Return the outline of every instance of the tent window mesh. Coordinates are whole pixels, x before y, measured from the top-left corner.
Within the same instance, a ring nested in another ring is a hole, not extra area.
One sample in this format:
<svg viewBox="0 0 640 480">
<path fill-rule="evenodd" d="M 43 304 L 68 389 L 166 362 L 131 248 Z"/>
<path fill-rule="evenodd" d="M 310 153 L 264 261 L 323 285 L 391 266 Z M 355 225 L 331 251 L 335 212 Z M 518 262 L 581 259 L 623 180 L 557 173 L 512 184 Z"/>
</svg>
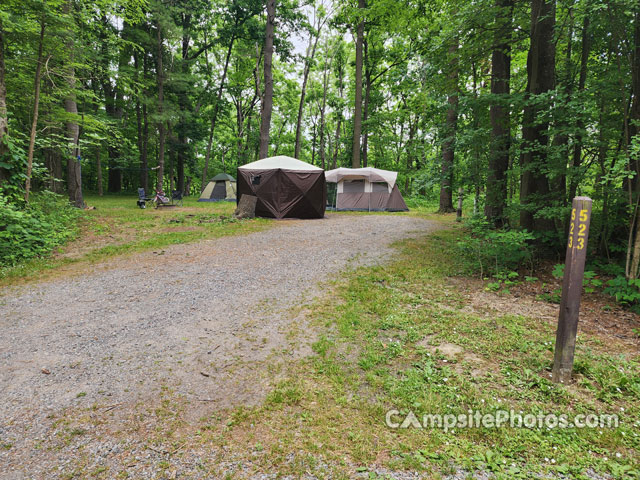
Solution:
<svg viewBox="0 0 640 480">
<path fill-rule="evenodd" d="M 343 183 L 343 193 L 357 193 L 364 192 L 365 185 L 364 180 L 345 180 Z"/>
<path fill-rule="evenodd" d="M 372 192 L 388 192 L 388 184 L 385 182 L 373 182 L 372 185 Z"/>
</svg>

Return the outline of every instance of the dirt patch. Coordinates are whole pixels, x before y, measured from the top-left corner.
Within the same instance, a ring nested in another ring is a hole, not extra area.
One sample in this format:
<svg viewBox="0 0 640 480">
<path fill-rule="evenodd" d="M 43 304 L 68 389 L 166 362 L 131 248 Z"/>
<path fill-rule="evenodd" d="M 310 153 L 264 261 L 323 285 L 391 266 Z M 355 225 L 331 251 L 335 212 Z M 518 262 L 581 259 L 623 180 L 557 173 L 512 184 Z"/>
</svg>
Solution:
<svg viewBox="0 0 640 480">
<path fill-rule="evenodd" d="M 542 295 L 551 293 L 561 288 L 561 282 L 549 276 L 537 282 L 523 282 L 509 288 L 510 294 L 502 294 L 486 291 L 486 283 L 478 279 L 460 278 L 450 278 L 449 280 L 464 297 L 466 305 L 462 310 L 488 317 L 499 315 L 518 315 L 539 319 L 555 327 L 557 323 L 560 305 L 540 299 Z M 580 308 L 579 331 L 600 336 L 604 339 L 613 339 L 619 350 L 637 353 L 640 346 L 640 336 L 633 331 L 640 329 L 640 316 L 615 305 L 613 299 L 603 294 L 583 294 Z"/>
<path fill-rule="evenodd" d="M 489 365 L 487 361 L 474 353 L 466 351 L 463 347 L 455 344 L 436 340 L 434 336 L 430 335 L 419 341 L 416 345 L 425 349 L 435 355 L 442 355 L 447 358 L 444 361 L 451 364 L 458 373 L 462 373 L 463 369 L 468 366 L 472 368 L 471 373 L 473 377 L 486 375 Z"/>
</svg>

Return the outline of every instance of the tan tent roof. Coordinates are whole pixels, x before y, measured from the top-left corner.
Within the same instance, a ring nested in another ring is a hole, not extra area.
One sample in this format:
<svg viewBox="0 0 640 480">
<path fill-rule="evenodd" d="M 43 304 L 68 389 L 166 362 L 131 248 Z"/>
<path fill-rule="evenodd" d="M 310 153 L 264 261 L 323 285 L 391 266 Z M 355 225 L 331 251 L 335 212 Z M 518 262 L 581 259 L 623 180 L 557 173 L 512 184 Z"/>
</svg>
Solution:
<svg viewBox="0 0 640 480">
<path fill-rule="evenodd" d="M 394 186 L 397 178 L 397 172 L 389 171 L 370 167 L 353 169 L 355 168 L 345 168 L 341 167 L 336 169 L 324 172 L 327 182 L 337 183 L 344 179 L 358 179 L 365 178 L 371 182 L 386 182 L 392 187 Z"/>
<path fill-rule="evenodd" d="M 239 167 L 238 170 L 269 170 L 276 169 L 302 171 L 304 170 L 315 171 L 322 170 L 322 169 L 307 163 L 288 156 L 273 156 L 275 157 L 270 157 L 247 164 Z"/>
</svg>

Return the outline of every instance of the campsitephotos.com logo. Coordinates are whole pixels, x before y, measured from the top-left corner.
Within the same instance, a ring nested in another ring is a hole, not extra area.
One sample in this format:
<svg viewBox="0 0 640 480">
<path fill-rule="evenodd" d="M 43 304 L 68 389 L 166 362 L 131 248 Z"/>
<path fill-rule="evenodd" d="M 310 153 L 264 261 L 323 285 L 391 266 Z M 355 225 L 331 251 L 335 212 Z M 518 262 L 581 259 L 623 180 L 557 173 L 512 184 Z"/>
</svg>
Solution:
<svg viewBox="0 0 640 480">
<path fill-rule="evenodd" d="M 578 414 L 572 417 L 567 414 L 539 413 L 525 413 L 512 410 L 499 410 L 489 413 L 469 409 L 466 413 L 456 414 L 425 414 L 419 417 L 412 412 L 402 413 L 398 410 L 388 410 L 385 415 L 385 424 L 391 429 L 406 429 L 410 428 L 427 429 L 440 429 L 446 432 L 457 429 L 476 428 L 524 428 L 531 429 L 604 428 L 613 429 L 619 427 L 619 417 L 615 414 Z"/>
</svg>

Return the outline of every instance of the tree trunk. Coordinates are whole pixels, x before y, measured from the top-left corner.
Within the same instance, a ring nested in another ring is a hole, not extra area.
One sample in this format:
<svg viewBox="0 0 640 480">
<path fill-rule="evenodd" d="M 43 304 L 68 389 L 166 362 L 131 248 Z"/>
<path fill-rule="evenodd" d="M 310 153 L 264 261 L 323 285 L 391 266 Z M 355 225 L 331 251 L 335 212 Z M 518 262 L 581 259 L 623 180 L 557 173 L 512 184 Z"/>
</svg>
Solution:
<svg viewBox="0 0 640 480">
<path fill-rule="evenodd" d="M 205 157 L 205 162 L 202 175 L 201 189 L 204 190 L 207 184 L 208 169 L 213 140 L 213 137 L 218 113 L 225 81 L 232 52 L 233 45 L 236 38 L 232 35 L 228 48 L 223 69 L 223 71 L 218 90 L 211 120 L 209 135 Z"/>
<path fill-rule="evenodd" d="M 496 31 L 494 39 L 495 43 L 492 58 L 491 93 L 494 99 L 490 107 L 491 135 L 491 147 L 486 185 L 486 194 L 485 215 L 488 221 L 496 227 L 503 227 L 507 220 L 504 215 L 507 196 L 507 173 L 509 165 L 510 136 L 510 73 L 513 0 L 498 0 L 497 4 L 500 26 Z"/>
<path fill-rule="evenodd" d="M 569 9 L 567 20 L 567 45 L 565 55 L 564 75 L 557 91 L 564 94 L 556 106 L 554 114 L 554 125 L 557 130 L 553 138 L 551 151 L 553 160 L 552 169 L 559 174 L 550 179 L 551 197 L 555 204 L 565 207 L 572 203 L 572 198 L 567 200 L 567 165 L 569 156 L 569 137 L 567 130 L 571 122 L 570 115 L 568 109 L 573 93 L 573 80 L 572 57 L 574 23 L 573 12 Z M 565 222 L 557 221 L 559 229 L 564 229 L 565 233 L 569 233 L 570 221 L 568 217 Z"/>
<path fill-rule="evenodd" d="M 315 55 L 317 45 L 320 34 L 320 28 L 321 24 L 319 22 L 315 40 L 311 34 L 309 41 L 309 44 L 307 48 L 303 74 L 303 80 L 297 118 L 296 127 L 294 155 L 295 159 L 299 159 L 301 147 L 301 128 L 304 104 L 309 73 L 310 73 L 311 63 Z"/>
<path fill-rule="evenodd" d="M 569 202 L 576 196 L 578 184 L 578 179 L 577 174 L 582 161 L 582 132 L 584 128 L 584 123 L 579 116 L 576 123 L 577 132 L 574 145 L 572 164 L 572 172 L 569 183 Z M 591 39 L 589 31 L 589 27 L 590 19 L 586 14 L 583 21 L 582 34 L 581 59 L 578 86 L 578 92 L 583 93 L 585 89 L 587 73 L 588 60 L 591 44 Z"/>
<path fill-rule="evenodd" d="M 97 186 L 98 194 L 101 198 L 103 195 L 103 180 L 102 176 L 101 153 L 101 149 L 100 145 L 97 149 L 96 155 L 97 159 Z"/>
<path fill-rule="evenodd" d="M 165 150 L 165 133 L 164 120 L 162 119 L 164 103 L 164 89 L 163 66 L 163 61 L 162 57 L 163 53 L 162 38 L 162 34 L 159 22 L 156 22 L 157 36 L 157 76 L 158 98 L 158 114 L 159 118 L 158 125 L 158 139 L 159 143 L 158 148 L 158 164 L 156 190 L 163 191 L 164 164 Z"/>
<path fill-rule="evenodd" d="M 327 99 L 328 83 L 328 71 L 332 62 L 332 58 L 328 61 L 327 51 L 328 43 L 329 42 L 325 41 L 325 58 L 323 72 L 323 95 L 320 113 L 320 148 L 321 166 L 323 170 L 326 169 L 326 159 L 325 136 L 326 125 L 325 116 Z"/>
<path fill-rule="evenodd" d="M 635 203 L 635 207 L 630 222 L 630 231 L 625 272 L 628 279 L 637 279 L 640 273 L 640 226 L 638 205 L 639 199 L 638 200 L 640 182 L 637 177 L 640 172 L 640 165 L 636 158 L 634 161 L 630 160 L 629 163 L 634 170 L 636 178 L 629 182 L 629 188 L 633 189 L 630 195 L 630 201 Z M 640 128 L 637 126 L 640 120 L 640 10 L 636 4 L 636 9 L 634 21 L 634 45 L 632 53 L 631 65 L 632 75 L 632 86 L 633 100 L 629 111 L 628 134 L 625 140 L 627 143 L 627 150 L 634 136 L 640 133 Z M 635 228 L 635 236 L 633 233 Z"/>
<path fill-rule="evenodd" d="M 267 18 L 265 32 L 264 57 L 264 91 L 261 104 L 261 120 L 260 133 L 259 158 L 265 158 L 268 156 L 270 127 L 273 103 L 273 88 L 272 65 L 273 48 L 276 8 L 276 0 L 266 0 L 267 14 Z"/>
<path fill-rule="evenodd" d="M 64 193 L 64 188 L 62 162 L 59 152 L 56 148 L 47 148 L 44 150 L 45 162 L 46 166 L 49 173 L 50 179 L 48 183 L 48 189 L 56 193 L 60 194 Z"/>
<path fill-rule="evenodd" d="M 362 167 L 368 167 L 368 141 L 369 135 L 367 123 L 369 116 L 369 110 L 371 86 L 372 78 L 371 80 L 372 70 L 368 53 L 368 42 L 365 38 L 364 43 L 364 61 L 365 67 L 364 71 L 365 81 L 365 90 L 363 112 L 363 125 L 362 154 L 361 152 L 362 160 Z"/>
<path fill-rule="evenodd" d="M 149 173 L 148 154 L 149 128 L 147 106 L 145 101 L 142 106 L 142 117 L 143 121 L 142 142 L 141 160 L 142 178 L 142 187 L 145 191 L 145 195 L 149 193 Z M 143 64 L 144 72 L 142 76 L 146 78 L 148 70 L 146 56 Z M 147 97 L 145 88 L 143 90 L 143 94 L 145 98 Z"/>
<path fill-rule="evenodd" d="M 442 148 L 441 182 L 439 212 L 444 213 L 454 212 L 452 196 L 455 141 L 457 127 L 458 91 L 458 67 L 457 52 L 458 46 L 456 41 L 449 48 L 450 61 L 449 86 L 450 93 L 448 97 L 448 108 L 446 116 L 445 129 L 445 135 Z"/>
<path fill-rule="evenodd" d="M 0 20 L 0 156 L 2 156 L 6 149 L 5 140 L 5 136 L 8 135 L 8 119 L 6 97 L 5 70 L 4 53 L 4 32 L 1 17 Z M 8 171 L 0 166 L 0 186 L 8 177 Z"/>
<path fill-rule="evenodd" d="M 178 139 L 177 150 L 177 160 L 176 164 L 177 174 L 177 181 L 176 190 L 184 193 L 185 181 L 185 170 L 186 156 L 189 149 L 188 138 L 186 131 L 187 127 L 187 114 L 189 107 L 188 95 L 187 91 L 190 85 L 186 84 L 181 86 L 178 95 L 178 104 L 180 112 L 180 116 L 177 135 Z M 181 71 L 185 82 L 190 73 L 189 48 L 191 38 L 190 34 L 191 30 L 191 21 L 192 17 L 190 13 L 182 13 L 182 33 L 181 56 Z"/>
<path fill-rule="evenodd" d="M 38 117 L 41 77 L 41 70 L 43 59 L 43 43 L 45 31 L 45 22 L 43 17 L 40 23 L 40 30 L 37 60 L 34 83 L 34 104 L 32 124 L 30 132 L 30 138 L 28 150 L 26 179 L 25 184 L 25 201 L 28 202 L 30 193 L 32 169 Z"/>
<path fill-rule="evenodd" d="M 101 79 L 103 89 L 105 97 L 105 109 L 107 113 L 116 123 L 120 124 L 123 116 L 123 107 L 124 95 L 122 85 L 124 76 L 123 72 L 131 56 L 129 44 L 125 43 L 120 53 L 118 63 L 118 74 L 114 81 L 115 85 L 111 85 L 111 79 L 108 73 L 110 69 L 109 60 L 110 56 L 108 51 L 109 47 L 109 42 L 103 34 L 101 37 L 102 43 L 101 51 L 103 59 L 103 70 L 105 73 Z M 122 191 L 123 183 L 123 171 L 119 163 L 121 155 L 119 145 L 110 145 L 108 148 L 109 159 L 108 164 L 108 191 L 112 193 L 118 193 Z M 106 16 L 102 16 L 102 23 L 105 28 L 110 28 L 109 20 Z M 126 32 L 130 27 L 128 23 L 124 21 L 122 37 L 126 37 Z"/>
<path fill-rule="evenodd" d="M 143 130 L 143 123 L 146 122 L 146 117 L 143 121 L 143 116 L 141 103 L 141 99 L 143 90 L 138 89 L 136 97 L 136 111 L 137 133 L 137 144 L 140 162 L 139 182 L 141 187 L 148 193 L 148 177 L 147 170 L 148 168 L 145 147 L 146 148 Z M 134 63 L 137 76 L 139 80 L 139 56 L 137 50 L 134 53 Z M 146 78 L 146 58 L 143 62 L 143 78 Z"/>
<path fill-rule="evenodd" d="M 360 145 L 360 140 L 362 128 L 362 82 L 363 58 L 364 26 L 364 16 L 357 25 L 356 44 L 355 84 L 355 102 L 353 122 L 353 136 L 352 159 L 352 168 L 360 168 Z M 365 0 L 358 0 L 358 8 L 362 10 L 366 8 L 366 4 Z M 361 11 L 360 15 L 364 15 Z"/>
<path fill-rule="evenodd" d="M 549 182 L 545 172 L 548 165 L 547 151 L 548 143 L 548 120 L 537 121 L 540 107 L 536 97 L 553 89 L 555 85 L 555 47 L 554 40 L 555 18 L 555 0 L 531 0 L 531 42 L 527 62 L 528 82 L 526 92 L 522 132 L 524 152 L 521 156 L 521 168 L 522 172 L 520 198 L 521 207 L 520 218 L 520 227 L 535 232 L 551 231 L 555 226 L 549 219 L 534 218 L 535 211 L 549 204 Z"/>
</svg>

